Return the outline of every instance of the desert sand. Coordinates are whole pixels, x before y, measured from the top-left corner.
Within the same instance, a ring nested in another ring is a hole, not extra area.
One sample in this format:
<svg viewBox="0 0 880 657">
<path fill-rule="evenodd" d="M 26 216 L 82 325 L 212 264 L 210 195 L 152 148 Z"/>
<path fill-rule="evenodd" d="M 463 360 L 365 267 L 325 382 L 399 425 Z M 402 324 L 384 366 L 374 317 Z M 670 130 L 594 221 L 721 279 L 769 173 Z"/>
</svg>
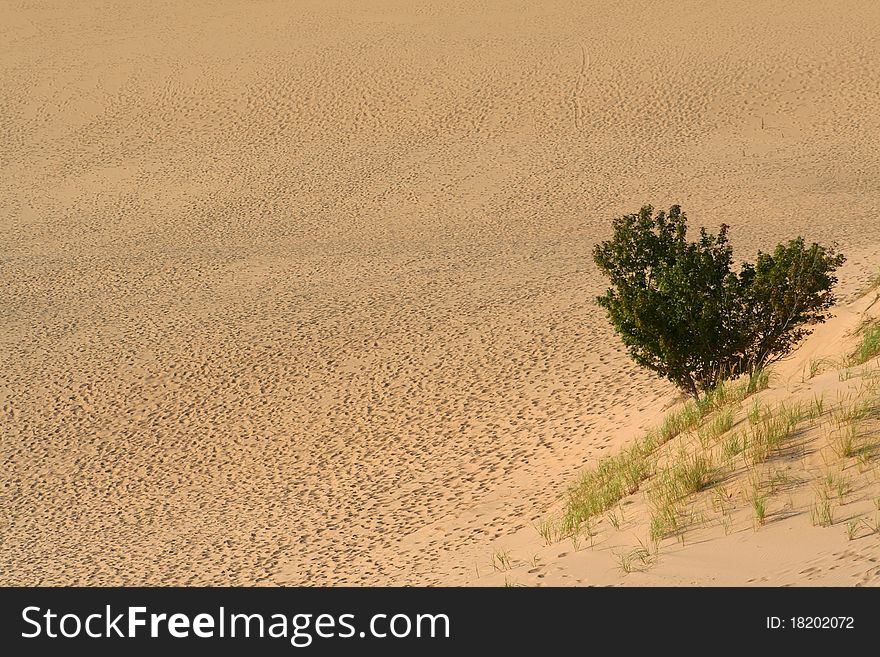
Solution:
<svg viewBox="0 0 880 657">
<path fill-rule="evenodd" d="M 0 6 L 0 432 L 0 584 L 501 584 L 489 565 L 495 546 L 523 537 L 566 491 L 578 471 L 650 425 L 677 399 L 672 388 L 632 365 L 593 299 L 604 287 L 589 255 L 615 216 L 647 204 L 681 204 L 695 225 L 729 223 L 739 259 L 796 235 L 839 246 L 849 259 L 841 273 L 841 295 L 848 304 L 880 262 L 880 4 L 873 2 L 420 2 L 14 2 Z M 742 556 L 739 542 L 778 530 L 719 537 L 716 545 Z M 579 566 L 564 571 L 585 584 L 605 578 Z M 753 576 L 746 565 L 732 571 L 737 584 Z"/>
</svg>

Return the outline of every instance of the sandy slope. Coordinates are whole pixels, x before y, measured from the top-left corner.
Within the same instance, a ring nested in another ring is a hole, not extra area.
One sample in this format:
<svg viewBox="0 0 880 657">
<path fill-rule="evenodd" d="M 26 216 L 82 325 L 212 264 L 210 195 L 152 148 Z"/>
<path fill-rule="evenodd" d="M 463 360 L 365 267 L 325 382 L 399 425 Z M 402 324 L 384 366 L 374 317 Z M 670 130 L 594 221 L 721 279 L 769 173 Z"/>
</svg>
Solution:
<svg viewBox="0 0 880 657">
<path fill-rule="evenodd" d="M 684 502 L 680 531 L 656 540 L 651 536 L 652 492 L 658 478 L 648 479 L 637 493 L 629 496 L 576 537 L 542 538 L 533 526 L 495 539 L 483 558 L 475 562 L 475 582 L 484 585 L 764 586 L 880 586 L 880 359 L 875 358 L 862 365 L 847 367 L 843 362 L 859 341 L 858 327 L 864 320 L 880 321 L 880 288 L 836 310 L 836 316 L 818 329 L 791 356 L 770 368 L 770 387 L 733 407 L 734 424 L 727 436 L 748 434 L 753 423 L 749 415 L 757 405 L 764 416 L 800 407 L 804 417 L 780 449 L 763 462 L 754 463 L 746 451 L 727 462 L 691 434 L 676 439 L 660 450 L 673 457 L 683 447 L 690 453 L 713 454 L 716 483 L 691 496 Z M 850 425 L 837 421 L 857 403 L 873 409 L 856 422 L 855 455 L 840 454 L 840 438 Z M 628 445 L 643 436 L 634 426 L 620 425 L 620 434 Z M 758 521 L 751 503 L 756 491 L 765 501 L 765 519 Z M 564 497 L 549 509 L 543 518 L 558 517 L 565 505 Z M 829 501 L 830 523 L 817 516 L 823 497 Z M 857 456 L 862 450 L 869 458 L 862 460 Z"/>
<path fill-rule="evenodd" d="M 671 391 L 629 365 L 591 299 L 602 287 L 588 254 L 614 215 L 648 202 L 682 204 L 696 223 L 730 222 L 742 257 L 796 233 L 821 241 L 838 240 L 849 257 L 843 289 L 853 291 L 880 254 L 877 195 L 880 184 L 880 5 L 874 2 L 321 2 L 10 2 L 0 5 L 0 82 L 0 431 L 0 582 L 5 584 L 378 583 L 467 582 L 494 539 L 515 531 L 555 500 L 577 468 L 622 439 L 618 428 L 652 420 Z"/>
</svg>

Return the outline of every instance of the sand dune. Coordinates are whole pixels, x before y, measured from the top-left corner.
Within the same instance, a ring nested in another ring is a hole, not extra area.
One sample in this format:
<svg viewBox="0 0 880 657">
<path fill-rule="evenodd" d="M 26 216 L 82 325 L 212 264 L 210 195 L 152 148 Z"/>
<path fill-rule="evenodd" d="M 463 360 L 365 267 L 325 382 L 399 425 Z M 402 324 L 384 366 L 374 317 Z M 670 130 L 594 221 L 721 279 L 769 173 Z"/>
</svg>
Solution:
<svg viewBox="0 0 880 657">
<path fill-rule="evenodd" d="M 676 438 L 657 451 L 659 470 L 680 458 L 680 450 L 712 460 L 712 483 L 680 503 L 677 526 L 664 537 L 652 531 L 662 477 L 655 473 L 636 492 L 596 518 L 575 536 L 560 536 L 553 530 L 540 535 L 536 528 L 557 526 L 567 498 L 560 499 L 533 525 L 497 538 L 475 563 L 475 582 L 484 585 L 567 586 L 880 586 L 880 473 L 877 456 L 880 433 L 880 360 L 876 356 L 858 365 L 850 359 L 863 337 L 860 328 L 880 323 L 880 286 L 852 302 L 835 308 L 835 317 L 815 331 L 792 355 L 769 369 L 769 387 L 707 417 L 701 427 Z M 771 423 L 793 410 L 800 418 L 788 437 L 767 458 L 756 460 L 749 445 L 767 417 Z M 728 411 L 734 425 L 716 441 L 700 439 L 699 433 Z M 619 434 L 628 446 L 644 436 L 634 426 L 619 425 Z M 729 457 L 724 454 L 724 441 L 732 439 L 740 451 Z M 763 518 L 758 517 L 753 499 L 761 498 Z M 851 436 L 851 453 L 841 451 L 847 436 Z"/>
<path fill-rule="evenodd" d="M 625 440 L 621 427 L 647 426 L 673 397 L 669 388 L 629 363 L 592 298 L 603 288 L 589 252 L 607 233 L 610 218 L 646 203 L 682 205 L 696 224 L 730 223 L 739 257 L 802 232 L 810 240 L 837 241 L 849 259 L 842 276 L 844 296 L 856 290 L 880 260 L 877 191 L 880 187 L 880 5 L 874 2 L 323 2 L 20 2 L 0 7 L 0 354 L 0 453 L 0 584 L 339 584 L 468 583 L 498 538 L 519 531 L 558 498 L 580 466 Z"/>
</svg>

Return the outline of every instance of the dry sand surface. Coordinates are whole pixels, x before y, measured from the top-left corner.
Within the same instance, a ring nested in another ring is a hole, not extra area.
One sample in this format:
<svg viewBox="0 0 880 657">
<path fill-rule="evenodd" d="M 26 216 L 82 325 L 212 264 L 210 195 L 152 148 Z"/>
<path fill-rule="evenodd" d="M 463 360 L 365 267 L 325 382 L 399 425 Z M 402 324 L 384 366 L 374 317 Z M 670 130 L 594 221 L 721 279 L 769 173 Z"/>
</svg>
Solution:
<svg viewBox="0 0 880 657">
<path fill-rule="evenodd" d="M 729 223 L 741 258 L 795 235 L 839 244 L 850 259 L 841 275 L 845 294 L 856 289 L 880 260 L 880 2 L 478 2 L 230 2 L 3 2 L 0 6 L 0 425 L 0 584 L 419 584 L 479 582 L 496 542 L 523 530 L 564 492 L 577 470 L 656 417 L 672 390 L 631 365 L 592 299 L 603 287 L 589 254 L 614 217 L 646 203 L 682 205 L 696 224 Z"/>
</svg>

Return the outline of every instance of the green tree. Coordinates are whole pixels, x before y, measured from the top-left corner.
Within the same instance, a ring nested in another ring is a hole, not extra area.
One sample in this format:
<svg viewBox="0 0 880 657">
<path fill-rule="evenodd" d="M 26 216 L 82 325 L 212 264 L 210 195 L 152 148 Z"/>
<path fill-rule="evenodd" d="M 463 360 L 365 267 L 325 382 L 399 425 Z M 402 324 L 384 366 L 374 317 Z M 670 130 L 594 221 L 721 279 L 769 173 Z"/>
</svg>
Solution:
<svg viewBox="0 0 880 657">
<path fill-rule="evenodd" d="M 728 238 L 729 227 L 723 224 L 716 235 L 701 228 L 698 241 L 687 240 L 687 218 L 678 205 L 666 213 L 645 205 L 639 212 L 613 220 L 613 238 L 596 246 L 593 255 L 598 268 L 610 279 L 611 287 L 598 299 L 635 362 L 661 375 L 695 398 L 716 386 L 721 379 L 752 371 L 787 354 L 809 330 L 804 326 L 823 321 L 832 302 L 833 271 L 843 262 L 843 257 L 815 244 L 808 248 L 800 238 L 777 248 L 773 255 L 759 253 L 755 265 L 743 264 L 740 275 L 732 273 L 733 254 Z"/>
</svg>

